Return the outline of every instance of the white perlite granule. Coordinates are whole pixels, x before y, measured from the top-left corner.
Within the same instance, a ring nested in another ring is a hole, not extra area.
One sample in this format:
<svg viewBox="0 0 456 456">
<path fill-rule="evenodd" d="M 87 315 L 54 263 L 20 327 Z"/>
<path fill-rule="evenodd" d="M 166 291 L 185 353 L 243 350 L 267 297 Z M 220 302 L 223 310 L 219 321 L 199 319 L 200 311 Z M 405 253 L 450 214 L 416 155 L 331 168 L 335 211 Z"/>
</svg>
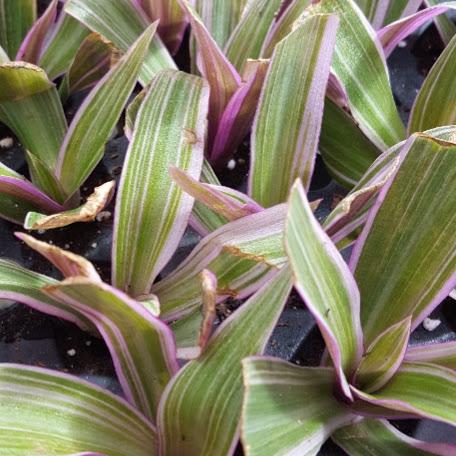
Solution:
<svg viewBox="0 0 456 456">
<path fill-rule="evenodd" d="M 13 138 L 9 137 L 6 137 L 0 140 L 0 147 L 3 148 L 10 148 L 13 144 Z"/>
<path fill-rule="evenodd" d="M 101 211 L 96 217 L 97 222 L 101 222 L 110 219 L 112 214 L 111 213 L 110 211 Z"/>
<path fill-rule="evenodd" d="M 72 357 L 76 355 L 76 350 L 74 349 L 70 349 L 67 351 L 67 355 L 71 357 Z"/>
<path fill-rule="evenodd" d="M 425 318 L 423 322 L 423 327 L 428 331 L 433 331 L 441 324 L 441 320 L 437 319 Z"/>
</svg>

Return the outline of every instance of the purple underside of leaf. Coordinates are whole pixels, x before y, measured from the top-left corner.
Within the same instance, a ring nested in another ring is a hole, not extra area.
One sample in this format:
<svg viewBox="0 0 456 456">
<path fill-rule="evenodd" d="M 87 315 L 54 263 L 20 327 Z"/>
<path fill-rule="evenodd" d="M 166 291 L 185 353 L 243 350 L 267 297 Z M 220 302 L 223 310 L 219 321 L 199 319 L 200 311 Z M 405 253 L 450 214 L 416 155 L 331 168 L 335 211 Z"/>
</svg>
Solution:
<svg viewBox="0 0 456 456">
<path fill-rule="evenodd" d="M 210 160 L 216 164 L 221 165 L 239 145 L 247 134 L 251 127 L 262 85 L 265 77 L 268 64 L 266 61 L 258 61 L 255 69 L 246 81 L 241 84 L 228 103 L 218 124 L 217 131 L 210 155 Z"/>
<path fill-rule="evenodd" d="M 187 0 L 179 0 L 179 3 L 187 13 L 198 47 L 197 64 L 201 73 L 209 83 L 211 89 L 209 105 L 209 123 L 208 150 L 211 150 L 211 145 L 213 142 L 217 126 L 230 99 L 241 83 L 241 78 L 235 68 L 228 60 Z"/>
<path fill-rule="evenodd" d="M 442 5 L 430 7 L 420 11 L 412 15 L 397 21 L 384 27 L 378 31 L 378 37 L 384 48 L 384 52 L 387 57 L 390 55 L 398 43 L 414 32 L 422 25 L 428 21 L 452 8 L 456 8 L 456 2 L 453 6 Z"/>
<path fill-rule="evenodd" d="M 65 210 L 64 207 L 47 196 L 31 183 L 27 181 L 13 177 L 7 176 L 0 176 L 0 192 L 8 194 L 23 199 L 32 204 L 38 207 L 47 213 L 60 212 Z"/>
<path fill-rule="evenodd" d="M 19 61 L 23 60 L 32 63 L 37 64 L 42 51 L 46 36 L 48 32 L 55 20 L 57 11 L 58 0 L 52 0 L 48 7 L 41 17 L 37 20 L 31 29 L 30 29 L 21 45 L 17 54 L 15 60 Z"/>
</svg>

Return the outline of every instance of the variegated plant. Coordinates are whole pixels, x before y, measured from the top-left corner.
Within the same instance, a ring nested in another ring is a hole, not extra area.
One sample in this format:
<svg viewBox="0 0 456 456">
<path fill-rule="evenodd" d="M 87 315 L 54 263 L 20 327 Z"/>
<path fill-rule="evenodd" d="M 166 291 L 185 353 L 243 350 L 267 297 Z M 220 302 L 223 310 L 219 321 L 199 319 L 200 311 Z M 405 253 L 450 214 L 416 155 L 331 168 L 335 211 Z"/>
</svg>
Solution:
<svg viewBox="0 0 456 456">
<path fill-rule="evenodd" d="M 29 228 L 50 228 L 92 218 L 109 200 L 113 184 L 106 184 L 78 209 L 78 190 L 103 156 L 104 147 L 127 104 L 124 127 L 129 144 L 116 201 L 113 235 L 111 284 L 105 283 L 88 260 L 19 232 L 16 236 L 49 260 L 64 276 L 60 281 L 27 270 L 8 260 L 0 260 L 0 298 L 17 301 L 71 322 L 103 339 L 108 347 L 122 391 L 122 398 L 72 376 L 34 367 L 0 364 L 0 456 L 82 455 L 129 456 L 221 456 L 233 454 L 240 436 L 247 455 L 315 455 L 328 436 L 352 456 L 371 454 L 450 455 L 456 452 L 454 445 L 419 442 L 399 432 L 386 419 L 429 418 L 456 426 L 456 345 L 408 346 L 410 332 L 456 287 L 456 240 L 452 224 L 456 210 L 456 136 L 453 81 L 455 38 L 443 13 L 456 7 L 453 1 L 419 10 L 419 1 L 284 0 L 67 0 L 57 19 L 57 0 L 53 0 L 37 22 L 35 0 L 0 0 L 0 89 L 0 120 L 8 125 L 25 147 L 32 183 L 4 166 L 0 167 L 0 214 Z M 407 130 L 398 116 L 384 59 L 399 41 L 429 19 L 435 19 L 447 45 L 419 92 Z M 300 367 L 261 355 L 289 295 L 293 284 L 314 316 L 328 349 L 320 368 Z M 318 202 L 308 204 L 307 195 L 318 150 L 335 179 L 352 190 L 320 224 L 312 214 Z M 223 166 L 250 132 L 250 165 L 247 194 L 220 184 L 213 170 Z M 189 223 L 203 237 L 179 267 L 161 278 Z M 177 70 L 171 55 L 180 48 L 187 25 L 191 28 L 190 47 L 192 75 Z M 62 103 L 70 94 L 94 85 L 68 128 Z M 230 296 L 247 301 L 213 331 L 218 305 Z M 349 266 L 337 251 L 354 244 Z M 128 104 L 137 80 L 144 89 Z M 61 76 L 59 90 L 52 81 Z"/>
</svg>

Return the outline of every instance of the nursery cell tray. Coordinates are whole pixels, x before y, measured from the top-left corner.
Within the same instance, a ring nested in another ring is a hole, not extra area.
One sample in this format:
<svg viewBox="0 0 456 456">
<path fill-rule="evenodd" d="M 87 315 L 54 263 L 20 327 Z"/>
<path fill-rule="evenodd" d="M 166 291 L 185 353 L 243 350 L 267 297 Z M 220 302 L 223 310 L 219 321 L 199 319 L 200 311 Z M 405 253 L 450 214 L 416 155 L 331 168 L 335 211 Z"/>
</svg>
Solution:
<svg viewBox="0 0 456 456">
<path fill-rule="evenodd" d="M 95 383 L 116 393 L 121 393 L 107 348 L 101 340 L 90 336 L 72 324 L 42 314 L 20 304 L 15 304 L 4 307 L 0 302 L 0 362 L 11 362 L 46 367 L 74 374 Z M 318 365 L 324 347 L 324 343 L 311 315 L 297 295 L 293 292 L 268 345 L 266 354 L 280 357 L 300 365 Z M 406 47 L 399 47 L 389 59 L 394 95 L 404 121 L 408 118 L 416 93 L 430 68 L 443 48 L 432 25 L 423 33 L 410 39 Z M 112 241 L 112 219 L 88 224 L 80 224 L 35 235 L 40 239 L 82 255 L 94 262 L 104 280 L 109 282 L 110 272 L 110 249 Z M 22 228 L 0 220 L 0 256 L 12 259 L 24 266 L 38 272 L 58 277 L 57 271 L 45 260 L 23 244 L 13 238 L 13 232 Z M 127 144 L 126 138 L 119 131 L 109 142 L 103 160 L 83 188 L 83 194 L 88 195 L 94 187 L 109 180 L 119 179 Z M 412 334 L 411 343 L 428 343 L 456 340 L 456 313 L 454 301 L 448 298 L 436 310 L 431 317 L 441 320 L 441 324 L 432 332 L 427 331 L 421 326 Z M 317 217 L 324 218 L 344 194 L 344 190 L 331 181 L 322 163 L 318 160 L 310 194 L 311 200 L 323 198 Z M 394 422 L 399 429 L 422 440 L 451 442 L 456 443 L 456 433 L 454 428 L 426 420 Z M 221 174 L 222 183 L 245 191 L 248 162 L 245 151 L 241 146 L 234 170 L 224 169 Z M 169 272 L 189 253 L 198 240 L 198 236 L 190 229 L 185 235 L 175 256 L 163 273 Z M 26 173 L 22 151 L 16 146 L 1 154 L 0 159 L 9 166 L 21 172 Z M 328 441 L 321 450 L 320 455 L 343 455 L 346 453 Z M 2 137 L 9 134 L 6 130 L 0 130 Z M 239 303 L 229 303 L 234 309 Z M 106 210 L 113 211 L 112 203 Z M 181 57 L 182 62 L 188 61 L 185 56 Z M 69 110 L 74 112 L 74 106 L 68 106 Z"/>
</svg>

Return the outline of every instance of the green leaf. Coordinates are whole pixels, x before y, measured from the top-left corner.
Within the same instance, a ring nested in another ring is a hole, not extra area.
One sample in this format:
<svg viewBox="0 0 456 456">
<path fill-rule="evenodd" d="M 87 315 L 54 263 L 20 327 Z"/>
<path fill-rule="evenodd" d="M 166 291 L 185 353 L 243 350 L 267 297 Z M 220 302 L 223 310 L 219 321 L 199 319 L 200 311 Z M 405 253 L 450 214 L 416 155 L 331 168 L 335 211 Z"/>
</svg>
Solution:
<svg viewBox="0 0 456 456">
<path fill-rule="evenodd" d="M 291 187 L 296 178 L 301 177 L 306 188 L 310 187 L 310 182 L 313 172 L 323 111 L 324 99 L 337 29 L 337 18 L 329 15 L 317 15 L 303 21 L 299 27 L 278 44 L 274 52 L 262 91 L 252 131 L 252 155 L 249 179 L 249 195 L 261 205 L 267 207 L 286 201 Z"/>
<path fill-rule="evenodd" d="M 447 368 L 427 363 L 403 363 L 391 380 L 381 389 L 373 394 L 369 394 L 359 391 L 355 391 L 357 396 L 373 404 L 418 415 L 418 416 L 444 422 L 456 426 L 456 371 Z"/>
<path fill-rule="evenodd" d="M 116 62 L 117 56 L 119 52 L 112 44 L 96 33 L 91 33 L 83 41 L 77 52 L 74 60 L 68 71 L 68 73 L 58 91 L 62 94 L 62 86 L 67 88 L 69 94 L 89 88 L 92 86 L 106 74 Z"/>
<path fill-rule="evenodd" d="M 121 50 L 127 52 L 148 26 L 148 21 L 140 9 L 136 8 L 130 0 L 96 0 L 69 0 L 65 6 L 65 12 L 77 19 L 90 29 L 103 36 Z M 158 35 L 155 35 L 145 55 L 139 78 L 143 85 L 147 85 L 158 71 L 168 68 L 176 68 L 175 64 Z"/>
<path fill-rule="evenodd" d="M 67 195 L 55 182 L 55 178 L 50 177 L 56 164 L 59 149 L 67 130 L 67 124 L 58 93 L 54 85 L 48 78 L 44 70 L 34 65 L 23 62 L 11 62 L 0 65 L 0 86 L 2 90 L 0 97 L 0 120 L 7 125 L 16 135 L 24 146 L 37 160 L 29 160 L 34 183 L 59 202 L 65 202 Z"/>
<path fill-rule="evenodd" d="M 366 17 L 372 25 L 374 29 L 380 28 L 384 22 L 388 11 L 390 0 L 357 0 L 356 2 Z"/>
<path fill-rule="evenodd" d="M 33 25 L 28 32 L 19 49 L 14 60 L 30 62 L 34 64 L 38 64 L 39 57 L 43 49 L 43 46 L 47 35 L 53 26 L 57 13 L 58 0 L 51 0 L 49 3 L 47 8 L 40 17 Z"/>
<path fill-rule="evenodd" d="M 240 19 L 247 0 L 196 0 L 195 5 L 195 9 L 217 44 L 222 48 L 226 43 L 232 32 L 238 23 Z"/>
<path fill-rule="evenodd" d="M 87 178 L 103 156 L 105 144 L 118 121 L 136 82 L 143 59 L 157 25 L 151 25 L 130 49 L 126 55 L 105 75 L 93 89 L 78 110 L 71 124 L 60 149 L 57 166 L 57 176 L 68 194 L 72 195 Z"/>
<path fill-rule="evenodd" d="M 352 0 L 322 0 L 309 8 L 309 12 L 316 14 L 322 13 L 339 15 L 340 25 L 337 36 L 332 69 L 342 84 L 347 94 L 350 108 L 353 116 L 361 129 L 366 135 L 379 149 L 384 150 L 401 141 L 405 135 L 405 131 L 394 101 L 385 60 L 375 32 Z"/>
<path fill-rule="evenodd" d="M 414 14 L 418 10 L 422 3 L 422 0 L 389 0 L 389 5 L 387 15 L 384 21 L 384 25 L 389 24 L 404 17 Z"/>
<path fill-rule="evenodd" d="M 190 223 L 194 229 L 196 229 L 202 236 L 206 235 L 227 223 L 229 220 L 213 211 L 204 204 L 198 201 L 195 201 L 190 219 Z M 216 185 L 221 185 L 221 184 L 214 171 L 208 161 L 204 160 L 201 174 L 200 181 L 207 184 Z"/>
<path fill-rule="evenodd" d="M 351 116 L 326 97 L 319 146 L 319 150 L 325 164 L 329 172 L 335 181 L 346 188 L 350 189 L 357 184 L 363 175 L 381 152 L 364 134 Z"/>
<path fill-rule="evenodd" d="M 456 123 L 456 109 L 453 108 L 456 104 L 456 89 L 453 78 L 456 71 L 456 35 L 444 50 L 433 66 L 422 86 L 418 94 L 413 107 L 408 128 L 409 133 L 425 131 L 431 128 L 446 125 L 452 125 Z"/>
<path fill-rule="evenodd" d="M 307 7 L 311 4 L 311 0 L 296 0 L 289 2 L 289 5 L 284 12 L 282 12 L 279 18 L 273 25 L 268 34 L 261 51 L 261 57 L 266 58 L 270 58 L 277 44 L 284 38 L 291 33 L 296 22 L 304 12 Z"/>
<path fill-rule="evenodd" d="M 36 0 L 0 0 L 0 44 L 5 50 L 11 59 L 14 59 L 24 38 L 36 19 L 37 11 L 36 4 Z"/>
<path fill-rule="evenodd" d="M 202 167 L 209 93 L 209 88 L 202 78 L 171 70 L 167 70 L 158 74 L 153 81 L 139 111 L 123 170 L 116 206 L 113 254 L 113 284 L 135 296 L 148 293 L 156 276 L 169 260 L 177 247 L 187 225 L 193 202 L 193 198 L 183 192 L 169 175 L 169 166 L 173 165 L 185 170 L 194 178 L 198 178 Z"/>
<path fill-rule="evenodd" d="M 335 399 L 333 394 L 334 372 L 328 368 L 303 368 L 272 358 L 253 357 L 243 360 L 244 383 L 245 387 L 242 423 L 242 439 L 245 451 L 248 456 L 313 455 L 317 454 L 321 446 L 334 430 L 349 423 L 354 418 L 342 404 Z"/>
<path fill-rule="evenodd" d="M 160 432 L 160 443 L 161 451 L 168 456 L 181 456 L 220 455 L 231 454 L 237 441 L 237 431 L 240 418 L 243 392 L 241 360 L 247 356 L 260 353 L 263 349 L 280 314 L 291 289 L 289 268 L 284 268 L 277 276 L 256 293 L 219 327 L 210 340 L 203 354 L 197 359 L 186 364 L 173 379 L 168 387 L 160 407 L 158 420 Z"/>
<path fill-rule="evenodd" d="M 354 248 L 349 266 L 354 270 L 361 296 L 361 318 L 366 344 L 370 344 L 377 336 L 389 327 L 412 314 L 412 331 L 454 288 L 456 264 L 456 233 L 452 226 L 456 219 L 456 200 L 450 197 L 456 190 L 456 144 L 437 139 L 424 134 L 416 134 L 411 137 L 401 153 L 402 164 L 397 172 L 383 188 L 372 209 L 362 234 Z"/>
<path fill-rule="evenodd" d="M 356 373 L 356 382 L 362 390 L 369 393 L 381 388 L 389 381 L 401 364 L 406 351 L 410 333 L 411 318 L 409 317 L 390 327 L 376 338 L 366 350 Z"/>
<path fill-rule="evenodd" d="M 314 216 L 308 202 L 302 185 L 297 182 L 291 192 L 286 226 L 285 243 L 294 278 L 295 287 L 316 319 L 333 361 L 340 387 L 348 398 L 351 398 L 346 377 L 350 377 L 361 358 L 363 344 L 359 316 L 359 292 L 353 277 L 343 259 Z"/>
<path fill-rule="evenodd" d="M 246 7 L 236 27 L 233 31 L 225 47 L 225 53 L 228 59 L 240 73 L 247 59 L 258 59 L 261 55 L 262 48 L 268 33 L 272 26 L 281 5 L 281 0 L 251 0 L 246 2 Z"/>
<path fill-rule="evenodd" d="M 429 443 L 416 440 L 402 433 L 385 420 L 365 419 L 357 423 L 338 430 L 331 436 L 333 441 L 347 452 L 351 456 L 365 456 L 368 454 L 371 456 L 421 456 L 448 455 L 455 451 L 455 447 L 451 445 L 435 443 Z"/>
<path fill-rule="evenodd" d="M 250 296 L 254 292 L 279 268 L 286 262 L 283 249 L 283 230 L 286 211 L 286 205 L 280 205 L 226 224 L 204 238 L 174 272 L 154 285 L 151 291 L 159 297 L 162 310 L 162 318 L 168 321 L 178 319 L 200 307 L 202 302 L 200 284 L 198 276 L 205 268 L 217 276 L 218 283 L 218 299 L 233 297 L 240 299 Z"/>
<path fill-rule="evenodd" d="M 54 31 L 46 44 L 38 64 L 45 70 L 51 81 L 69 69 L 80 46 L 84 40 L 89 35 L 90 30 L 81 23 L 72 17 L 62 11 Z"/>
<path fill-rule="evenodd" d="M 123 391 L 128 401 L 152 421 L 155 419 L 159 401 L 165 387 L 178 368 L 175 356 L 175 345 L 169 327 L 153 316 L 147 308 L 118 290 L 101 282 L 81 277 L 71 277 L 61 282 L 42 289 L 48 296 L 76 309 L 88 318 L 99 331 L 108 347 Z"/>
<path fill-rule="evenodd" d="M 156 431 L 146 419 L 122 399 L 96 386 L 72 376 L 50 370 L 11 364 L 0 364 L 0 456 L 58 456 L 87 451 L 101 453 L 107 456 L 152 456 L 156 454 Z"/>
</svg>

